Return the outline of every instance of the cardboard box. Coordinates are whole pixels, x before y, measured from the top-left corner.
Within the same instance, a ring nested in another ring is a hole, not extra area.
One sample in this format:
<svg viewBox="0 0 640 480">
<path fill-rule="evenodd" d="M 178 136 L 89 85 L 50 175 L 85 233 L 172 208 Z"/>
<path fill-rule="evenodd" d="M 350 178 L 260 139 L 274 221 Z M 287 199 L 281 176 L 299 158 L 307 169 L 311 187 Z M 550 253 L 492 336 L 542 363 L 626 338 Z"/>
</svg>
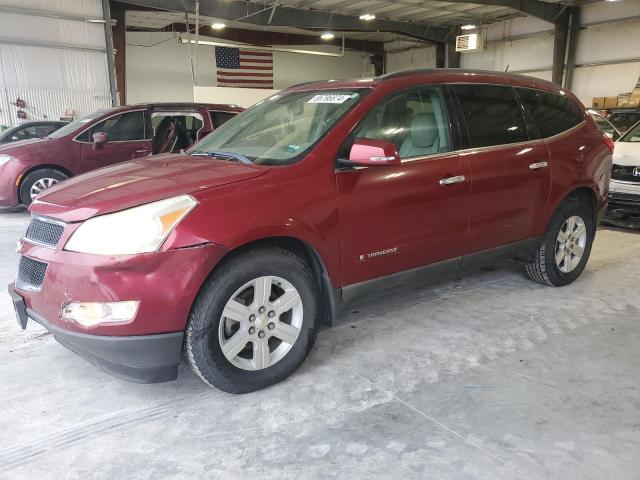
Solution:
<svg viewBox="0 0 640 480">
<path fill-rule="evenodd" d="M 604 108 L 616 108 L 618 105 L 618 97 L 616 96 L 613 96 L 609 97 L 605 97 L 604 106 Z"/>
<path fill-rule="evenodd" d="M 605 98 L 606 97 L 594 97 L 592 101 L 592 106 L 593 108 L 602 109 L 604 108 Z"/>
</svg>

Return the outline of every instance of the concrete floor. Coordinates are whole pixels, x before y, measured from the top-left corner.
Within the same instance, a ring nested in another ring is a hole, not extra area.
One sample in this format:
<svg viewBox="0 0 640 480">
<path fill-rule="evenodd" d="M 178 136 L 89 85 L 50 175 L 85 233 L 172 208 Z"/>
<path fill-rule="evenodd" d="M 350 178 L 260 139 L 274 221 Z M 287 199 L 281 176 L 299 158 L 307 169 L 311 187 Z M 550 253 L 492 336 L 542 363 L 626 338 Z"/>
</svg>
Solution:
<svg viewBox="0 0 640 480">
<path fill-rule="evenodd" d="M 599 479 L 638 479 L 640 470 L 640 298 L 635 294 L 640 281 L 640 237 L 631 233 L 601 230 L 586 271 L 575 284 L 556 290 L 527 281 L 520 265 L 508 263 L 432 285 L 390 294 L 346 310 L 337 327 L 321 332 L 315 348 L 304 365 L 288 381 L 256 393 L 236 397 L 206 387 L 184 366 L 177 381 L 158 385 L 133 385 L 107 376 L 58 344 L 33 323 L 25 333 L 18 329 L 7 295 L 0 293 L 0 478 L 22 479 L 99 478 L 155 479 L 176 478 L 296 478 Z M 13 249 L 29 221 L 26 213 L 0 213 L 0 286 L 11 282 L 18 261 Z"/>
</svg>

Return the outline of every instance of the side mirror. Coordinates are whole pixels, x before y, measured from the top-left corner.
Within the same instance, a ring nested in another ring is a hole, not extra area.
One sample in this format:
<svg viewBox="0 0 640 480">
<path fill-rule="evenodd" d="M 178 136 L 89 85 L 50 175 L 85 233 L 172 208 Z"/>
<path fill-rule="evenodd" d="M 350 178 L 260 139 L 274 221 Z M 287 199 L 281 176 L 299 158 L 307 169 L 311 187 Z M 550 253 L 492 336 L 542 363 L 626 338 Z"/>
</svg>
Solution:
<svg viewBox="0 0 640 480">
<path fill-rule="evenodd" d="M 105 143 L 107 143 L 109 139 L 107 133 L 103 132 L 97 132 L 92 135 L 93 143 L 93 150 L 97 150 L 103 147 Z"/>
<path fill-rule="evenodd" d="M 356 139 L 351 148 L 348 160 L 341 162 L 347 165 L 354 166 L 387 166 L 400 165 L 401 160 L 394 143 L 386 141 L 362 138 Z"/>
</svg>

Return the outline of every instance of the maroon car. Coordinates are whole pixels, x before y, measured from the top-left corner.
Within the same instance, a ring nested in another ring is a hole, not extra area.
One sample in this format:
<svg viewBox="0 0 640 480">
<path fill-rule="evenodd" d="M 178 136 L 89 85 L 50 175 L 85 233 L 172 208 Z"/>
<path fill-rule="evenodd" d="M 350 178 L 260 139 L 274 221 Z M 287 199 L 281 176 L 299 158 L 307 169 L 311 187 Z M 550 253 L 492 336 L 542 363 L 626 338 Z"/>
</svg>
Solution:
<svg viewBox="0 0 640 480">
<path fill-rule="evenodd" d="M 66 125 L 43 139 L 27 140 L 0 146 L 0 206 L 29 205 L 35 196 L 55 184 L 70 177 L 99 168 L 153 154 L 175 152 L 186 149 L 244 109 L 231 105 L 172 103 L 157 103 L 120 107 L 99 111 Z"/>
<path fill-rule="evenodd" d="M 506 258 L 519 258 L 531 279 L 551 287 L 573 283 L 585 267 L 608 194 L 613 142 L 601 132 L 575 96 L 546 81 L 506 74 L 441 69 L 393 74 L 368 80 L 318 82 L 298 86 L 272 96 L 234 118 L 184 154 L 139 159 L 72 179 L 38 197 L 31 206 L 32 220 L 18 250 L 21 256 L 16 283 L 8 287 L 23 329 L 30 317 L 50 330 L 61 343 L 114 375 L 137 381 L 154 382 L 175 379 L 182 354 L 204 382 L 230 392 L 246 392 L 278 382 L 292 373 L 309 352 L 321 323 L 332 324 L 336 305 L 362 292 L 375 295 L 381 289 Z"/>
</svg>

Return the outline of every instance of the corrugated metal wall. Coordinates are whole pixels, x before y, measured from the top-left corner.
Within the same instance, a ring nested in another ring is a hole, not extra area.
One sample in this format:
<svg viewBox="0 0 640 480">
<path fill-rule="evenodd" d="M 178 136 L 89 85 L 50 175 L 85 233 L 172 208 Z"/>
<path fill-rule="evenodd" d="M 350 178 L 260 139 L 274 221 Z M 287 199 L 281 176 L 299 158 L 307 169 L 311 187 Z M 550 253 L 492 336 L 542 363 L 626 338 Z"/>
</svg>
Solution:
<svg viewBox="0 0 640 480">
<path fill-rule="evenodd" d="M 101 0 L 0 0 L 0 125 L 13 125 L 23 122 L 18 117 L 15 102 L 18 97 L 26 101 L 27 121 L 45 118 L 58 119 L 69 109 L 78 117 L 110 106 L 110 97 L 104 27 L 104 23 L 93 23 L 89 21 L 103 19 Z"/>
</svg>

